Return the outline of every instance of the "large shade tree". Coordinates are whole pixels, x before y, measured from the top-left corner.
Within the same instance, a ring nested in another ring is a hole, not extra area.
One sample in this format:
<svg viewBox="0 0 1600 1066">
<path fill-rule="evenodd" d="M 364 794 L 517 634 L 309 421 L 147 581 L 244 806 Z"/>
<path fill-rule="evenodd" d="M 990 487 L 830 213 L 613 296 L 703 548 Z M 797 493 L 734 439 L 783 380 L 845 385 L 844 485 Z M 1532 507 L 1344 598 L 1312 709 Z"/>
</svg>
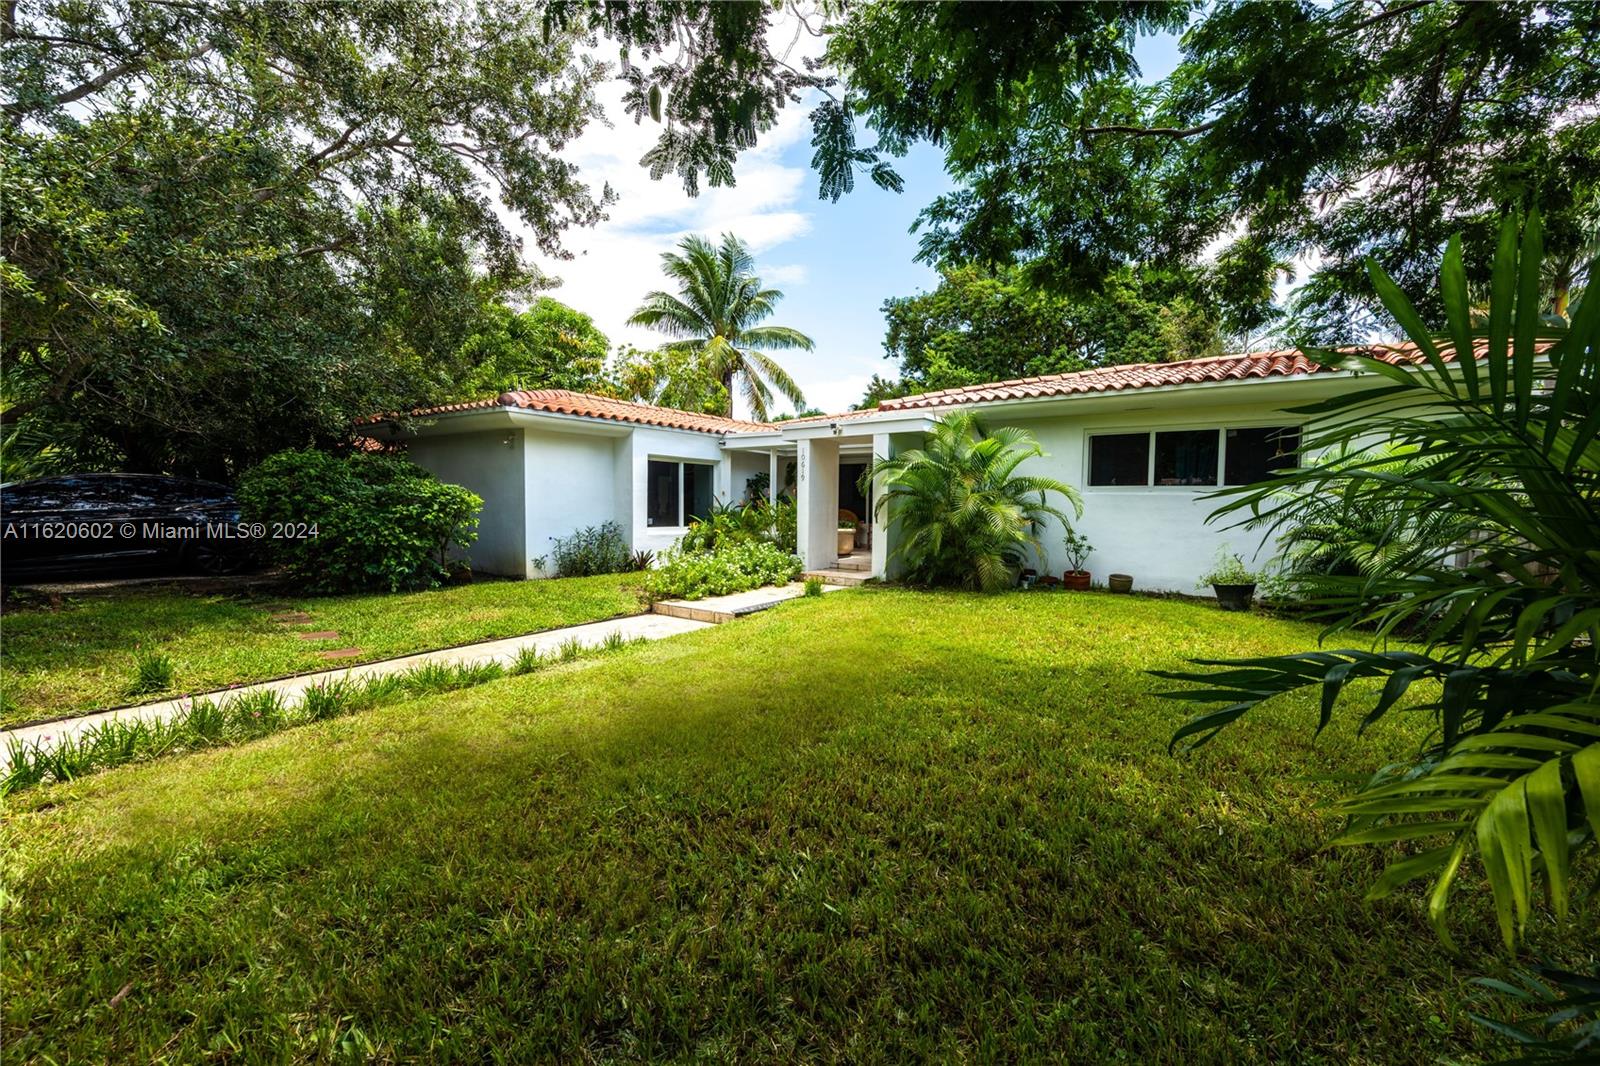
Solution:
<svg viewBox="0 0 1600 1066">
<path fill-rule="evenodd" d="M 659 330 L 672 338 L 663 350 L 692 355 L 706 372 L 719 379 L 729 396 L 727 414 L 732 414 L 732 397 L 737 389 L 756 419 L 768 419 L 775 389 L 798 408 L 805 404 L 799 384 L 766 352 L 787 349 L 812 350 L 812 338 L 790 327 L 760 324 L 770 317 L 783 293 L 764 286 L 754 271 L 754 257 L 735 235 L 728 233 L 717 246 L 701 236 L 688 236 L 679 243 L 679 251 L 662 254 L 664 273 L 677 284 L 679 292 L 651 291 L 628 322 Z"/>
<path fill-rule="evenodd" d="M 1224 345 L 1217 316 L 1210 312 L 1205 278 L 1199 271 L 1118 271 L 1096 294 L 1080 296 L 1051 293 L 1029 286 L 1016 267 L 989 268 L 970 264 L 944 269 L 939 285 L 932 291 L 885 301 L 885 356 L 897 363 L 899 382 L 874 378 L 863 405 L 869 406 L 891 396 L 1043 374 L 1069 372 L 1107 364 L 1164 361 L 1220 354 Z"/>
<path fill-rule="evenodd" d="M 1462 233 L 1470 284 L 1482 285 L 1499 218 L 1522 202 L 1542 205 L 1550 257 L 1545 283 L 1556 302 L 1582 282 L 1600 198 L 1600 6 L 1580 0 L 1465 4 L 1428 0 L 1298 0 L 1269 4 L 1191 2 L 915 4 L 878 0 L 799 11 L 792 5 L 561 4 L 557 11 L 585 13 L 588 26 L 650 53 L 651 62 L 627 69 L 629 114 L 662 126 L 647 162 L 654 174 L 731 184 L 738 153 L 770 128 L 783 104 L 812 96 L 813 160 L 825 198 L 847 194 L 860 176 L 897 190 L 894 159 L 920 140 L 941 149 L 956 186 L 922 213 L 923 256 L 940 264 L 1021 264 L 1030 285 L 1082 294 L 1127 265 L 1174 267 L 1215 258 L 1218 299 L 1231 332 L 1255 331 L 1275 317 L 1272 283 L 1285 262 L 1310 263 L 1292 308 L 1304 329 L 1342 343 L 1351 323 L 1387 327 L 1387 313 L 1366 286 L 1363 261 L 1370 255 L 1421 301 L 1419 311 L 1436 323 L 1443 308 L 1427 291 L 1436 252 L 1453 233 Z M 1169 76 L 1150 84 L 1134 57 L 1141 35 L 1180 34 L 1181 59 Z M 774 44 L 808 35 L 827 36 L 825 61 L 813 68 Z"/>
<path fill-rule="evenodd" d="M 559 255 L 563 229 L 599 219 L 607 196 L 587 189 L 561 150 L 598 111 L 592 88 L 605 71 L 574 48 L 573 35 L 546 31 L 541 10 L 530 4 L 424 4 L 25 2 L 0 5 L 0 148 L 7 215 L 0 275 L 6 311 L 0 402 L 8 475 L 68 464 L 227 475 L 280 447 L 336 441 L 356 414 L 451 395 L 466 369 L 457 360 L 487 305 L 533 281 L 503 207 L 542 250 Z"/>
<path fill-rule="evenodd" d="M 472 368 L 460 391 L 466 398 L 515 389 L 553 388 L 592 392 L 606 388 L 606 361 L 610 342 L 589 316 L 546 295 L 537 299 L 528 309 L 521 312 L 500 304 L 486 308 L 482 324 L 464 342 L 457 360 Z"/>
</svg>

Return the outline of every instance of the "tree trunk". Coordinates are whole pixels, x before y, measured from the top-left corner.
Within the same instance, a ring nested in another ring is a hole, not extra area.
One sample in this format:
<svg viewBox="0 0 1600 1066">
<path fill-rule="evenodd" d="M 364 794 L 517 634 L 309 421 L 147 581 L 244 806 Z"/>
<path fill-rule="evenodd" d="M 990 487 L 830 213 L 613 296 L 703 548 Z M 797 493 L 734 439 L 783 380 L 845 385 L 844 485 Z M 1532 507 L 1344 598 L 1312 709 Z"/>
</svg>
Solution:
<svg viewBox="0 0 1600 1066">
<path fill-rule="evenodd" d="M 735 370 L 729 369 L 722 376 L 722 382 L 727 394 L 726 408 L 725 415 L 730 418 L 734 416 L 734 402 L 733 383 L 735 374 Z"/>
</svg>

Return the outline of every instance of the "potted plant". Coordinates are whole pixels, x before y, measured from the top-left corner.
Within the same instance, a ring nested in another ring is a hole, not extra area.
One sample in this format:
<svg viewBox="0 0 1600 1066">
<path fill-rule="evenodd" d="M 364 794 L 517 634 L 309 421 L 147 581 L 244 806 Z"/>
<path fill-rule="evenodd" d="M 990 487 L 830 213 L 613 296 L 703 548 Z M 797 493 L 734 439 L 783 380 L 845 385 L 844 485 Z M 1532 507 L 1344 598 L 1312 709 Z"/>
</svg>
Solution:
<svg viewBox="0 0 1600 1066">
<path fill-rule="evenodd" d="M 1085 590 L 1090 589 L 1091 573 L 1083 568 L 1094 547 L 1084 537 L 1068 526 L 1063 542 L 1069 565 L 1061 580 L 1066 589 Z"/>
<path fill-rule="evenodd" d="M 1108 586 L 1110 591 L 1114 593 L 1127 593 L 1131 591 L 1133 580 L 1132 575 L 1112 573 L 1108 579 Z"/>
<path fill-rule="evenodd" d="M 1213 568 L 1199 578 L 1198 587 L 1211 586 L 1221 609 L 1233 611 L 1248 611 L 1251 606 L 1258 578 L 1257 574 L 1246 567 L 1240 555 L 1221 548 Z"/>
<path fill-rule="evenodd" d="M 855 522 L 847 519 L 840 519 L 838 525 L 837 534 L 838 532 L 837 552 L 840 557 L 848 556 L 853 553 L 855 542 Z"/>
</svg>

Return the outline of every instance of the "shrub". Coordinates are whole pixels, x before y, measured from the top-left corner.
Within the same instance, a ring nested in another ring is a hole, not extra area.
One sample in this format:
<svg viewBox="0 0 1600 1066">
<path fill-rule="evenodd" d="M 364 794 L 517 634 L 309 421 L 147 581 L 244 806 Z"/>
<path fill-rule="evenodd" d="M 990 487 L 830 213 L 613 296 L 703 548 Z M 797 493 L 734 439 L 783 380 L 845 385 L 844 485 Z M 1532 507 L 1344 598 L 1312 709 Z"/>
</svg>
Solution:
<svg viewBox="0 0 1600 1066">
<path fill-rule="evenodd" d="M 556 573 L 562 577 L 576 577 L 628 572 L 632 568 L 633 560 L 627 540 L 620 525 L 612 520 L 599 525 L 578 530 L 566 538 L 553 538 L 552 556 Z"/>
<path fill-rule="evenodd" d="M 663 554 L 659 567 L 646 579 L 650 592 L 659 598 L 699 599 L 707 596 L 724 595 L 773 584 L 786 584 L 799 574 L 803 565 L 798 557 L 764 541 L 727 542 L 712 551 L 686 550 L 681 546 Z"/>
<path fill-rule="evenodd" d="M 710 552 L 726 544 L 763 542 L 774 545 L 786 553 L 795 553 L 797 540 L 797 507 L 793 501 L 785 500 L 773 505 L 763 499 L 745 504 L 715 504 L 704 518 L 695 520 L 679 542 L 679 548 L 689 551 Z"/>
<path fill-rule="evenodd" d="M 815 577 L 808 577 L 804 583 L 804 595 L 807 597 L 820 597 L 823 593 L 823 587 L 824 583 L 821 578 Z"/>
<path fill-rule="evenodd" d="M 129 695 L 137 696 L 166 690 L 173 685 L 175 674 L 174 664 L 170 657 L 160 653 L 135 650 L 135 675 L 127 690 Z"/>
<path fill-rule="evenodd" d="M 1037 535 L 1048 517 L 1069 528 L 1067 515 L 1047 502 L 1047 493 L 1057 493 L 1081 515 L 1080 497 L 1071 487 L 1055 479 L 1015 473 L 1025 460 L 1045 454 L 1028 431 L 1006 426 L 989 433 L 971 412 L 956 412 L 940 420 L 928 436 L 926 447 L 874 462 L 865 479 L 884 479 L 876 507 L 900 524 L 903 533 L 891 556 L 905 560 L 907 579 L 915 583 L 959 586 L 991 591 L 1012 586 L 1030 554 L 1045 556 Z"/>
<path fill-rule="evenodd" d="M 1197 587 L 1201 589 L 1215 585 L 1249 585 L 1256 584 L 1260 575 L 1247 567 L 1240 555 L 1224 548 L 1219 550 L 1212 567 L 1197 579 Z"/>
<path fill-rule="evenodd" d="M 447 554 L 452 547 L 466 547 L 476 538 L 477 514 L 483 500 L 462 487 L 443 483 L 410 461 L 390 456 L 359 454 L 343 458 L 312 450 L 278 452 L 243 476 L 238 494 L 245 519 L 293 532 L 267 540 L 269 553 L 309 590 L 322 592 L 434 588 L 448 575 Z"/>
</svg>

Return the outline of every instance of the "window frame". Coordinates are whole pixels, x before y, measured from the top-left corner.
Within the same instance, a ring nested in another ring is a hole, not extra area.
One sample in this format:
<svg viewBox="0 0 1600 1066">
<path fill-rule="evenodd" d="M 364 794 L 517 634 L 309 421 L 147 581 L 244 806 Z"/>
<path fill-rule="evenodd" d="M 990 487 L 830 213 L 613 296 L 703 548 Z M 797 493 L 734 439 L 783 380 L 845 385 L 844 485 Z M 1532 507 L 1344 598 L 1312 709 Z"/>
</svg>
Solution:
<svg viewBox="0 0 1600 1066">
<path fill-rule="evenodd" d="M 1218 487 L 1239 487 L 1253 482 L 1230 482 L 1227 478 L 1227 463 L 1228 431 L 1235 430 L 1268 429 L 1282 431 L 1293 431 L 1296 437 L 1296 446 L 1294 451 L 1297 456 L 1303 451 L 1306 434 L 1306 424 L 1302 422 L 1266 422 L 1257 424 L 1230 424 L 1222 426 L 1222 448 L 1219 452 L 1219 478 Z"/>
<path fill-rule="evenodd" d="M 1082 453 L 1082 486 L 1085 491 L 1119 493 L 1154 492 L 1207 493 L 1226 487 L 1228 430 L 1265 429 L 1292 430 L 1299 432 L 1302 449 L 1305 438 L 1306 423 L 1282 419 L 1253 419 L 1179 423 L 1157 426 L 1109 426 L 1084 430 Z M 1155 483 L 1156 434 L 1166 432 L 1189 432 L 1214 430 L 1218 436 L 1216 482 L 1208 485 L 1161 485 Z M 1097 485 L 1092 483 L 1092 439 L 1096 437 L 1136 435 L 1142 433 L 1147 436 L 1145 483 L 1136 485 Z"/>
<path fill-rule="evenodd" d="M 679 533 L 687 531 L 689 524 L 685 521 L 684 506 L 685 481 L 683 467 L 688 466 L 702 467 L 710 471 L 711 483 L 710 500 L 716 502 L 716 471 L 719 464 L 716 460 L 689 459 L 651 454 L 646 457 L 645 514 L 645 527 L 652 532 L 668 532 Z M 650 525 L 650 496 L 652 485 L 648 470 L 652 463 L 663 463 L 676 468 L 672 492 L 677 525 Z"/>
</svg>

